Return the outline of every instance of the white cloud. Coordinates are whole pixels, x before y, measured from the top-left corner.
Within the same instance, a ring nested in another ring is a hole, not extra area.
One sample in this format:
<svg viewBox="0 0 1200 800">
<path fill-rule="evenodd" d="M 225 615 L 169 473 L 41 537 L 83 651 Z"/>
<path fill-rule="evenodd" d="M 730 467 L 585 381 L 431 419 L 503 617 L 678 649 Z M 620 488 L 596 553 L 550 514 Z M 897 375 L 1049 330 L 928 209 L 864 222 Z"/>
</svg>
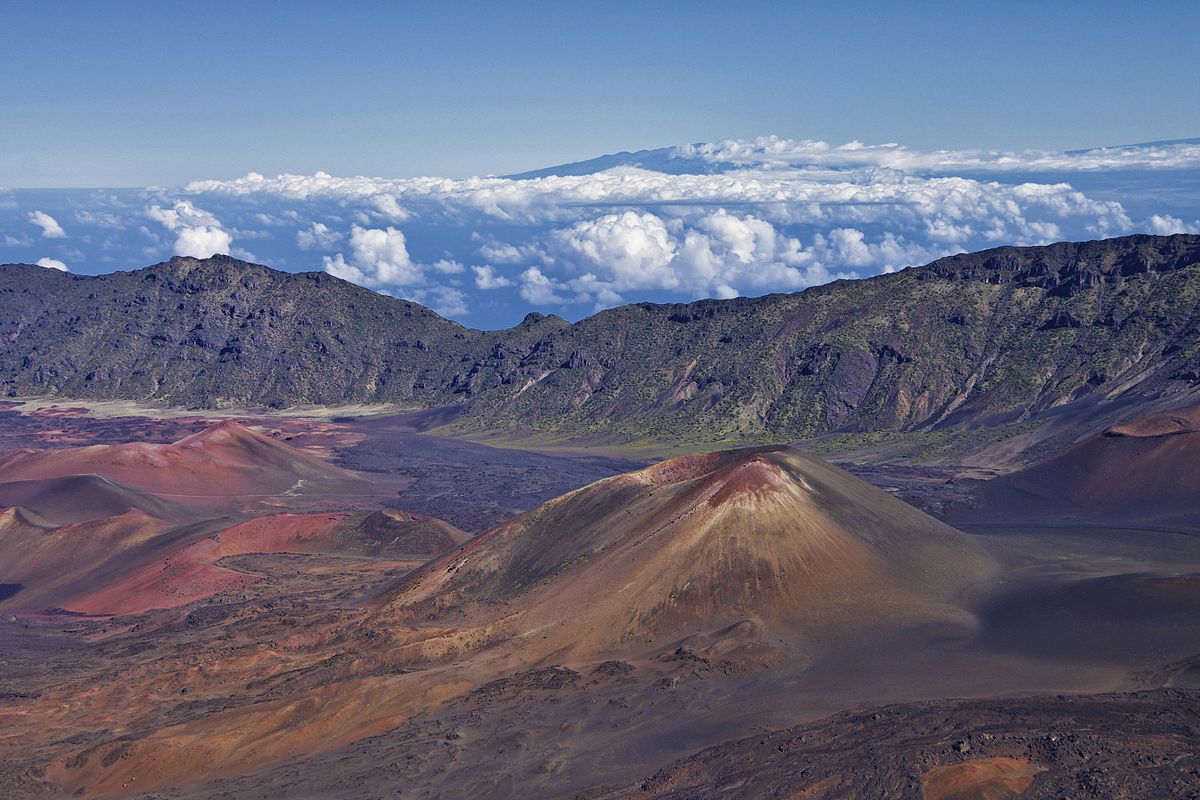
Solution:
<svg viewBox="0 0 1200 800">
<path fill-rule="evenodd" d="M 410 218 L 410 213 L 399 205 L 397 199 L 394 195 L 382 194 L 376 196 L 371 199 L 371 203 L 379 214 L 393 221 L 404 221 Z"/>
<path fill-rule="evenodd" d="M 66 272 L 70 272 L 65 263 L 60 260 L 49 258 L 41 258 L 36 263 L 37 266 Z"/>
<path fill-rule="evenodd" d="M 572 302 L 592 302 L 595 310 L 614 306 L 622 303 L 624 298 L 613 288 L 612 284 L 604 281 L 592 273 L 588 273 L 571 280 L 568 287 L 576 293 Z"/>
<path fill-rule="evenodd" d="M 955 248 L 926 247 L 906 241 L 889 232 L 874 242 L 869 242 L 861 230 L 846 228 L 836 228 L 825 234 L 816 233 L 809 251 L 815 262 L 835 268 L 843 267 L 866 268 L 884 272 L 891 272 L 898 268 L 926 263 L 940 256 L 952 254 Z"/>
<path fill-rule="evenodd" d="M 875 265 L 863 253 L 861 248 L 847 248 L 834 257 L 823 249 L 819 240 L 813 249 L 806 250 L 798 239 L 781 235 L 770 223 L 753 216 L 739 216 L 720 210 L 703 218 L 685 235 L 680 260 L 689 273 L 688 283 L 695 295 L 712 293 L 721 298 L 774 289 L 794 290 L 825 282 L 839 275 L 853 275 L 845 269 Z M 854 244 L 861 245 L 861 240 L 854 240 Z"/>
<path fill-rule="evenodd" d="M 552 247 L 567 260 L 602 269 L 613 283 L 623 288 L 651 288 L 674 289 L 679 287 L 679 278 L 670 265 L 676 254 L 676 245 L 660 218 L 652 214 L 627 211 L 620 214 L 611 214 L 579 223 L 568 229 L 556 231 L 551 235 Z"/>
<path fill-rule="evenodd" d="M 529 303 L 536 305 L 561 304 L 567 302 L 567 298 L 557 293 L 568 288 L 565 285 L 548 277 L 538 267 L 530 267 L 520 274 L 521 286 L 519 292 L 521 297 Z"/>
<path fill-rule="evenodd" d="M 513 283 L 509 278 L 502 276 L 496 274 L 493 267 L 489 265 L 483 265 L 481 266 L 474 266 L 471 268 L 475 276 L 475 281 L 476 287 L 482 290 L 489 290 L 511 286 Z"/>
<path fill-rule="evenodd" d="M 28 214 L 28 219 L 30 223 L 40 228 L 42 237 L 47 239 L 66 238 L 66 233 L 54 217 L 40 210 L 36 210 Z"/>
<path fill-rule="evenodd" d="M 464 293 L 460 290 L 452 287 L 442 286 L 436 286 L 426 289 L 416 290 L 408 293 L 406 297 L 429 307 L 439 314 L 445 317 L 463 317 L 469 315 L 469 310 Z"/>
<path fill-rule="evenodd" d="M 290 198 L 334 198 L 345 203 L 367 201 L 382 193 L 400 197 L 407 207 L 420 208 L 423 219 L 457 224 L 479 218 L 525 226 L 595 224 L 597 209 L 608 209 L 614 220 L 604 224 L 621 224 L 626 211 L 640 215 L 652 211 L 663 219 L 695 219 L 715 207 L 753 207 L 755 216 L 776 225 L 808 225 L 829 228 L 881 225 L 929 236 L 949 246 L 977 242 L 987 236 L 1017 244 L 1035 244 L 1045 238 L 1048 223 L 1099 235 L 1116 235 L 1131 230 L 1131 222 L 1119 202 L 1092 199 L 1068 184 L 1011 184 L 953 176 L 916 174 L 874 167 L 844 168 L 746 168 L 714 174 L 666 174 L 625 166 L 592 174 L 520 180 L 498 178 L 438 179 L 335 178 L 321 173 L 315 176 L 282 175 L 271 179 L 256 174 L 228 182 L 207 181 L 190 185 L 189 190 L 235 196 L 263 195 Z M 532 260 L 527 244 L 486 241 L 478 250 L 486 262 L 496 264 L 529 264 Z M 636 260 L 637 252 L 617 253 Z"/>
<path fill-rule="evenodd" d="M 1200 166 L 1200 144 L 1190 143 L 1104 148 L 1065 152 L 1027 150 L 1022 151 L 950 150 L 918 151 L 893 143 L 870 145 L 855 141 L 837 146 L 811 138 L 798 140 L 767 136 L 750 140 L 738 139 L 672 148 L 670 156 L 741 167 L 809 167 L 850 168 L 871 167 L 932 172 L 973 171 L 986 172 L 1090 171 L 1133 168 L 1146 169 L 1174 169 Z"/>
<path fill-rule="evenodd" d="M 158 205 L 151 205 L 144 211 L 149 218 L 161 224 L 176 235 L 174 249 L 175 255 L 206 258 L 215 254 L 229 254 L 233 237 L 223 229 L 216 217 L 186 200 L 176 200 L 172 207 L 163 208 Z"/>
<path fill-rule="evenodd" d="M 123 229 L 125 226 L 125 220 L 120 216 L 114 213 L 105 211 L 99 211 L 77 210 L 74 214 L 75 220 L 81 224 L 117 229 Z"/>
<path fill-rule="evenodd" d="M 301 249 L 308 250 L 316 249 L 323 250 L 330 250 L 345 237 L 343 233 L 333 230 L 321 222 L 313 222 L 309 228 L 298 231 L 296 235 L 297 244 Z"/>
<path fill-rule="evenodd" d="M 1162 215 L 1154 214 L 1147 220 L 1146 227 L 1152 233 L 1158 235 L 1170 235 L 1182 233 L 1200 233 L 1200 221 L 1191 225 L 1186 224 L 1182 219 L 1168 215 Z"/>
<path fill-rule="evenodd" d="M 178 231 L 175 246 L 175 254 L 182 256 L 189 256 L 197 258 L 206 258 L 215 254 L 227 254 L 230 249 L 231 238 L 229 234 L 219 228 L 206 226 L 184 228 Z"/>
<path fill-rule="evenodd" d="M 346 262 L 343 254 L 339 253 L 334 256 L 324 258 L 324 271 L 329 274 L 358 285 L 376 288 L 382 286 L 365 272 L 356 266 Z"/>
<path fill-rule="evenodd" d="M 442 259 L 427 266 L 414 262 L 408 252 L 406 236 L 397 228 L 374 229 L 353 225 L 350 236 L 351 255 L 349 261 L 344 253 L 324 257 L 324 269 L 329 274 L 392 296 L 400 296 L 428 306 L 444 317 L 463 317 L 469 314 L 466 293 L 452 286 L 429 284 L 426 270 L 445 275 L 461 274 L 466 268 L 461 263 L 448 259 Z"/>
<path fill-rule="evenodd" d="M 795 290 L 842 276 L 863 276 L 926 261 L 944 254 L 1004 244 L 1032 244 L 1113 236 L 1141 230 L 1165 233 L 1200 229 L 1189 193 L 1123 194 L 1139 217 L 1135 224 L 1123 204 L 1076 189 L 1062 175 L 1137 167 L 1181 186 L 1194 173 L 1166 171 L 1200 169 L 1200 146 L 1172 145 L 1067 153 L 916 150 L 895 144 L 843 144 L 763 137 L 662 150 L 640 162 L 667 172 L 626 165 L 595 173 L 522 180 L 488 177 L 462 179 L 338 177 L 327 174 L 265 176 L 254 172 L 233 181 L 202 181 L 187 186 L 181 199 L 163 190 L 146 193 L 160 204 L 146 210 L 171 233 L 125 246 L 139 248 L 155 241 L 157 254 L 174 239 L 176 251 L 200 252 L 229 247 L 272 225 L 288 225 L 298 248 L 322 253 L 326 271 L 371 288 L 456 309 L 455 292 L 464 308 L 473 293 L 513 286 L 527 302 L 604 306 L 630 299 L 691 298 Z M 417 261 L 409 254 L 412 236 L 440 255 L 437 260 Z M 257 247 L 272 265 L 294 253 Z M 219 212 L 227 227 L 194 203 Z M 1151 180 L 1131 172 L 1125 183 Z M 126 223 L 133 237 L 138 222 Z M 96 215 L 87 224 L 106 224 Z M 1105 186 L 1093 176 L 1087 185 Z"/>
<path fill-rule="evenodd" d="M 465 266 L 460 262 L 450 259 L 440 259 L 431 265 L 434 270 L 443 274 L 458 274 L 465 271 Z"/>
<path fill-rule="evenodd" d="M 351 231 L 350 240 L 353 262 L 348 264 L 343 254 L 324 258 L 325 271 L 336 276 L 367 287 L 376 288 L 386 286 L 410 286 L 422 283 L 424 279 L 423 269 L 418 265 L 413 263 L 409 255 L 404 233 L 392 227 L 381 229 L 369 229 L 354 225 Z"/>
<path fill-rule="evenodd" d="M 752 215 L 737 215 L 720 208 L 687 224 L 675 222 L 669 225 L 653 213 L 609 215 L 552 232 L 541 255 L 542 266 L 529 268 L 521 274 L 521 296 L 535 304 L 588 302 L 603 306 L 620 302 L 624 293 L 650 289 L 681 293 L 694 297 L 734 297 L 747 292 L 805 288 L 841 275 L 854 277 L 846 268 L 892 268 L 900 261 L 923 254 L 923 250 L 889 234 L 872 243 L 857 229 L 836 229 L 827 236 L 817 235 L 811 248 L 805 249 L 798 239 L 780 234 L 772 224 Z M 493 274 L 476 268 L 477 284 L 482 287 Z"/>
<path fill-rule="evenodd" d="M 6 234 L 3 238 L 3 242 L 6 247 L 29 247 L 34 244 L 34 240 L 29 236 L 23 233 L 15 236 Z"/>
<path fill-rule="evenodd" d="M 534 253 L 530 247 L 520 247 L 500 242 L 489 242 L 480 246 L 479 252 L 487 260 L 495 263 L 506 264 L 517 264 L 523 262 L 528 262 Z"/>
</svg>

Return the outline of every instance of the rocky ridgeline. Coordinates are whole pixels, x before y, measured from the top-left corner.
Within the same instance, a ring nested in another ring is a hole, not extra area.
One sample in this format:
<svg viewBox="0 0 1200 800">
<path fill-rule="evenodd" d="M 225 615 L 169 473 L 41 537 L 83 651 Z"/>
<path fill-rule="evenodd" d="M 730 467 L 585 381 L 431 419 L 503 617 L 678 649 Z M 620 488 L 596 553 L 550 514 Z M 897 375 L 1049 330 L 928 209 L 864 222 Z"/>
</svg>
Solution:
<svg viewBox="0 0 1200 800">
<path fill-rule="evenodd" d="M 1166 237 L 1139 236 L 1045 247 L 1009 247 L 941 259 L 929 265 L 859 281 L 838 281 L 800 293 L 677 304 L 636 304 L 604 311 L 573 325 L 557 317 L 530 313 L 517 327 L 499 331 L 472 331 L 412 302 L 389 298 L 320 273 L 290 274 L 220 256 L 202 260 L 181 257 L 146 269 L 87 277 L 22 266 L 0 266 L 0 395 L 155 400 L 192 406 L 324 404 L 390 402 L 421 407 L 464 404 L 457 426 L 707 441 L 726 438 L 799 438 L 827 432 L 921 431 L 1013 425 L 1063 407 L 1091 407 L 1103 399 L 1134 410 L 1195 390 L 1200 374 L 1200 236 Z"/>
</svg>

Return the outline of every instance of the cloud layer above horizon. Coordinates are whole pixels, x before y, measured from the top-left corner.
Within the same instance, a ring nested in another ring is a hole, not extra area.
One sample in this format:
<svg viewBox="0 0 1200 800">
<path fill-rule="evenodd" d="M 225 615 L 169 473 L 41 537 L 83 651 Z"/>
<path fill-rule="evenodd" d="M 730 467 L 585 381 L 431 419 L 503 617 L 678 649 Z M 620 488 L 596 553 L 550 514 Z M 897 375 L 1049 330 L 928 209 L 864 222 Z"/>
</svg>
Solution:
<svg viewBox="0 0 1200 800">
<path fill-rule="evenodd" d="M 939 256 L 1006 244 L 1026 245 L 1137 233 L 1200 232 L 1200 140 L 1072 152 L 917 151 L 894 144 L 833 146 L 822 142 L 764 137 L 620 154 L 519 176 L 457 179 L 337 177 L 323 173 L 199 181 L 177 189 L 46 191 L 0 191 L 0 262 L 20 261 L 91 273 L 138 267 L 176 255 L 201 257 L 220 252 L 292 271 L 320 269 L 368 288 L 425 303 L 441 313 L 484 328 L 513 324 L 532 309 L 576 318 L 625 301 L 674 301 L 792 291 L 840 278 L 863 277 L 929 261 Z"/>
</svg>

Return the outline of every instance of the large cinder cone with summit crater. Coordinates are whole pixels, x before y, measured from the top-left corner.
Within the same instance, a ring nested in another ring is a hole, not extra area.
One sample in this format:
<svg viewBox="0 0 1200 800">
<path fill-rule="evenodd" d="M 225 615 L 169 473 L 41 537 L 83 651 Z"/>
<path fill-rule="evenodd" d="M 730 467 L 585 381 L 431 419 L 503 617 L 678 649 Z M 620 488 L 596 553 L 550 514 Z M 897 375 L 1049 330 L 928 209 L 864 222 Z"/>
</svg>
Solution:
<svg viewBox="0 0 1200 800">
<path fill-rule="evenodd" d="M 516 632 L 581 652 L 635 646 L 714 631 L 744 621 L 781 635 L 813 634 L 834 626 L 951 618 L 957 613 L 949 604 L 964 587 L 989 575 L 991 560 L 970 538 L 832 466 L 787 446 L 742 449 L 673 459 L 642 470 L 598 482 L 561 497 L 488 532 L 432 563 L 391 592 L 389 609 L 419 620 L 499 608 Z"/>
</svg>

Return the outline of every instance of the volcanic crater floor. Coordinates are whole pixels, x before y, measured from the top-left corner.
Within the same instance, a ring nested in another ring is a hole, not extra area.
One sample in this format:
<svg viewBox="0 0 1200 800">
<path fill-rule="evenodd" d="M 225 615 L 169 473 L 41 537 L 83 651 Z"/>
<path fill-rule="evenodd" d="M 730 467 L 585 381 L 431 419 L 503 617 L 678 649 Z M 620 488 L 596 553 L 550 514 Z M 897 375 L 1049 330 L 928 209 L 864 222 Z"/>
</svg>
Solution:
<svg viewBox="0 0 1200 800">
<path fill-rule="evenodd" d="M 103 534 L 129 561 L 76 564 L 77 585 L 37 585 L 72 548 L 28 549 L 20 575 L 0 574 L 0 795 L 169 798 L 624 797 L 970 798 L 1195 797 L 1200 789 L 1200 533 L 1124 523 L 1110 527 L 975 516 L 962 534 L 827 465 L 780 448 L 677 460 L 625 475 L 638 464 L 443 444 L 410 418 L 339 422 L 272 419 L 222 429 L 238 447 L 269 448 L 277 476 L 303 468 L 329 481 L 297 514 L 275 504 L 294 484 L 275 480 L 262 504 L 144 506 L 143 516 L 55 522 L 9 512 L 0 533 L 48 547 L 62 537 Z M 33 421 L 18 413 L 7 441 L 36 450 L 141 442 L 164 445 L 209 431 L 211 420 L 121 420 L 108 427 L 78 410 L 60 409 Z M 679 603 L 701 577 L 725 598 L 718 608 Z M 927 470 L 892 495 L 934 485 L 938 500 L 961 495 Z M 881 613 L 870 584 L 883 576 L 907 598 Z M 799 518 L 821 530 L 797 550 L 779 521 Z M 841 569 L 832 589 L 804 570 Z M 828 624 L 788 623 L 807 609 Z"/>
</svg>

